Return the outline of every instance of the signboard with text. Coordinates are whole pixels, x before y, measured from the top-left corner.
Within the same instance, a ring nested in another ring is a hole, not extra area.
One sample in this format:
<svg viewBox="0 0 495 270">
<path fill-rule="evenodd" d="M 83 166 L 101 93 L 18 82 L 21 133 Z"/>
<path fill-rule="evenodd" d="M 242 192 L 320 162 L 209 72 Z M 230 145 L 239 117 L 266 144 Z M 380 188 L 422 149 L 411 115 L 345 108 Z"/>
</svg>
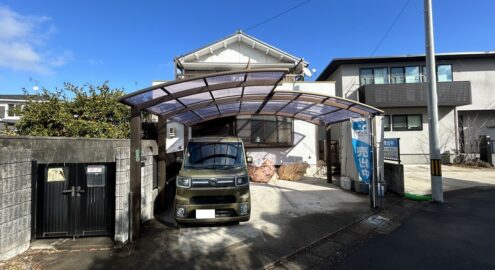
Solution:
<svg viewBox="0 0 495 270">
<path fill-rule="evenodd" d="M 384 159 L 389 160 L 396 161 L 400 162 L 400 143 L 399 138 L 385 138 L 383 142 L 384 148 Z"/>
<path fill-rule="evenodd" d="M 355 118 L 350 120 L 351 124 L 352 143 L 353 149 L 354 159 L 359 176 L 359 180 L 366 183 L 370 183 L 372 176 L 372 154 L 370 132 L 370 124 L 368 118 Z"/>
</svg>

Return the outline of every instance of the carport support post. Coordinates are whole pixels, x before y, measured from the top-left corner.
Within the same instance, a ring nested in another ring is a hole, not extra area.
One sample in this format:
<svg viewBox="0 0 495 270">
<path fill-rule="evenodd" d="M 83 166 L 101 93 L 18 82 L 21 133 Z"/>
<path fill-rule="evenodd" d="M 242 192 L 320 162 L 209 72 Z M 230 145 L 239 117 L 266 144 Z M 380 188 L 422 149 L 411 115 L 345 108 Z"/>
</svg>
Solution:
<svg viewBox="0 0 495 270">
<path fill-rule="evenodd" d="M 326 129 L 325 132 L 326 137 L 325 142 L 325 150 L 326 158 L 325 156 L 327 171 L 327 183 L 332 183 L 332 178 L 333 172 L 332 168 L 331 142 L 331 127 L 332 126 L 328 125 L 324 128 Z"/>
<path fill-rule="evenodd" d="M 165 206 L 166 200 L 165 192 L 166 186 L 166 150 L 167 128 L 167 119 L 162 116 L 158 116 L 158 134 L 157 138 L 158 150 L 158 160 L 157 164 L 158 168 L 158 191 L 160 204 L 160 208 Z"/>
<path fill-rule="evenodd" d="M 183 146 L 184 150 L 186 148 L 189 141 L 189 131 L 190 133 L 189 128 L 190 130 L 189 126 L 184 125 L 183 127 L 184 133 L 183 138 L 184 136 L 183 141 Z"/>
<path fill-rule="evenodd" d="M 131 109 L 130 138 L 130 193 L 130 241 L 134 241 L 139 238 L 140 226 L 141 202 L 141 110 L 134 106 Z"/>
</svg>

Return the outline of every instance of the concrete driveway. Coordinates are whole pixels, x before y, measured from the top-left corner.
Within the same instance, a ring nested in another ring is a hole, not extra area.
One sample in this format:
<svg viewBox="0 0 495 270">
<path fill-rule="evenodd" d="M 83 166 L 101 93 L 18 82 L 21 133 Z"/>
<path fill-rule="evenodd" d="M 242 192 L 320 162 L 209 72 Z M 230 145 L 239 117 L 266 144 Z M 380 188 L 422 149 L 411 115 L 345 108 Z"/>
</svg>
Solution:
<svg viewBox="0 0 495 270">
<path fill-rule="evenodd" d="M 214 269 L 250 269 L 262 267 L 354 222 L 371 213 L 368 196 L 347 192 L 327 183 L 322 179 L 306 179 L 299 182 L 292 182 L 277 180 L 267 184 L 252 184 L 252 214 L 249 222 L 238 225 L 210 226 L 195 226 L 179 228 L 172 228 L 155 220 L 145 224 L 141 239 L 132 245 L 117 249 L 92 251 L 88 250 L 37 253 L 32 257 L 35 264 L 45 269 Z"/>
<path fill-rule="evenodd" d="M 449 166 L 443 165 L 442 168 L 444 191 L 449 191 L 480 186 L 495 186 L 495 169 L 491 168 L 475 168 L 465 167 Z M 431 194 L 430 167 L 427 165 L 404 165 L 405 191 L 409 193 L 421 195 Z"/>
</svg>

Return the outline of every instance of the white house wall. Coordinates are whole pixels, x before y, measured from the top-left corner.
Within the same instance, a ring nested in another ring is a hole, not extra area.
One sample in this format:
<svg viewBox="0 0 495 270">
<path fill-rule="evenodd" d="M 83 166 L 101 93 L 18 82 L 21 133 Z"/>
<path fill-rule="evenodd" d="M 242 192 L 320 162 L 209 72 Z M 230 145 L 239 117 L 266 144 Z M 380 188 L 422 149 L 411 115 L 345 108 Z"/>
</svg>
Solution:
<svg viewBox="0 0 495 270">
<path fill-rule="evenodd" d="M 229 45 L 225 48 L 218 49 L 209 54 L 202 56 L 196 61 L 190 61 L 188 62 L 225 63 L 262 63 L 266 64 L 281 63 L 287 63 L 287 60 L 281 61 L 271 55 L 256 49 L 254 49 L 250 46 L 242 42 L 236 42 Z M 295 61 L 289 61 L 289 63 L 293 63 Z"/>
<path fill-rule="evenodd" d="M 317 161 L 317 143 L 316 139 L 317 131 L 317 126 L 313 124 L 300 120 L 294 120 L 294 146 L 290 148 L 249 148 L 246 150 L 248 155 L 252 156 L 254 160 L 262 160 L 269 159 L 277 165 L 284 163 L 299 162 L 306 162 L 314 168 Z"/>
<path fill-rule="evenodd" d="M 404 114 L 422 114 L 423 130 L 393 131 L 384 131 L 384 138 L 400 138 L 400 148 L 401 160 L 406 164 L 428 164 L 429 160 L 429 143 L 428 138 L 429 134 L 427 108 L 403 108 L 399 109 L 385 109 L 385 115 Z M 440 152 L 443 154 L 448 152 L 453 155 L 456 149 L 455 140 L 455 127 L 454 110 L 451 108 L 447 108 L 439 107 L 439 132 Z"/>
<path fill-rule="evenodd" d="M 472 100 L 472 104 L 458 107 L 458 111 L 475 110 L 495 110 L 495 59 L 466 59 L 466 60 L 452 61 L 453 77 L 454 81 L 471 81 Z"/>
</svg>

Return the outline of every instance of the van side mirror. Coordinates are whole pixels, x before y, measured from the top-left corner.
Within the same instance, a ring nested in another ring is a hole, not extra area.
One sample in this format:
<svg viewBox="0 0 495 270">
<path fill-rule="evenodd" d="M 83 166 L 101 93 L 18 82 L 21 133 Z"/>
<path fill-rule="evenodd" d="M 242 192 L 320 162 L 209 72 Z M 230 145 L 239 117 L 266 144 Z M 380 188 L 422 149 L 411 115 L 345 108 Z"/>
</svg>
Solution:
<svg viewBox="0 0 495 270">
<path fill-rule="evenodd" d="M 251 156 L 247 156 L 246 160 L 248 164 L 252 164 L 253 162 L 253 158 Z"/>
<path fill-rule="evenodd" d="M 178 156 L 177 158 L 176 156 L 176 162 L 179 163 L 183 163 L 183 157 Z"/>
</svg>

